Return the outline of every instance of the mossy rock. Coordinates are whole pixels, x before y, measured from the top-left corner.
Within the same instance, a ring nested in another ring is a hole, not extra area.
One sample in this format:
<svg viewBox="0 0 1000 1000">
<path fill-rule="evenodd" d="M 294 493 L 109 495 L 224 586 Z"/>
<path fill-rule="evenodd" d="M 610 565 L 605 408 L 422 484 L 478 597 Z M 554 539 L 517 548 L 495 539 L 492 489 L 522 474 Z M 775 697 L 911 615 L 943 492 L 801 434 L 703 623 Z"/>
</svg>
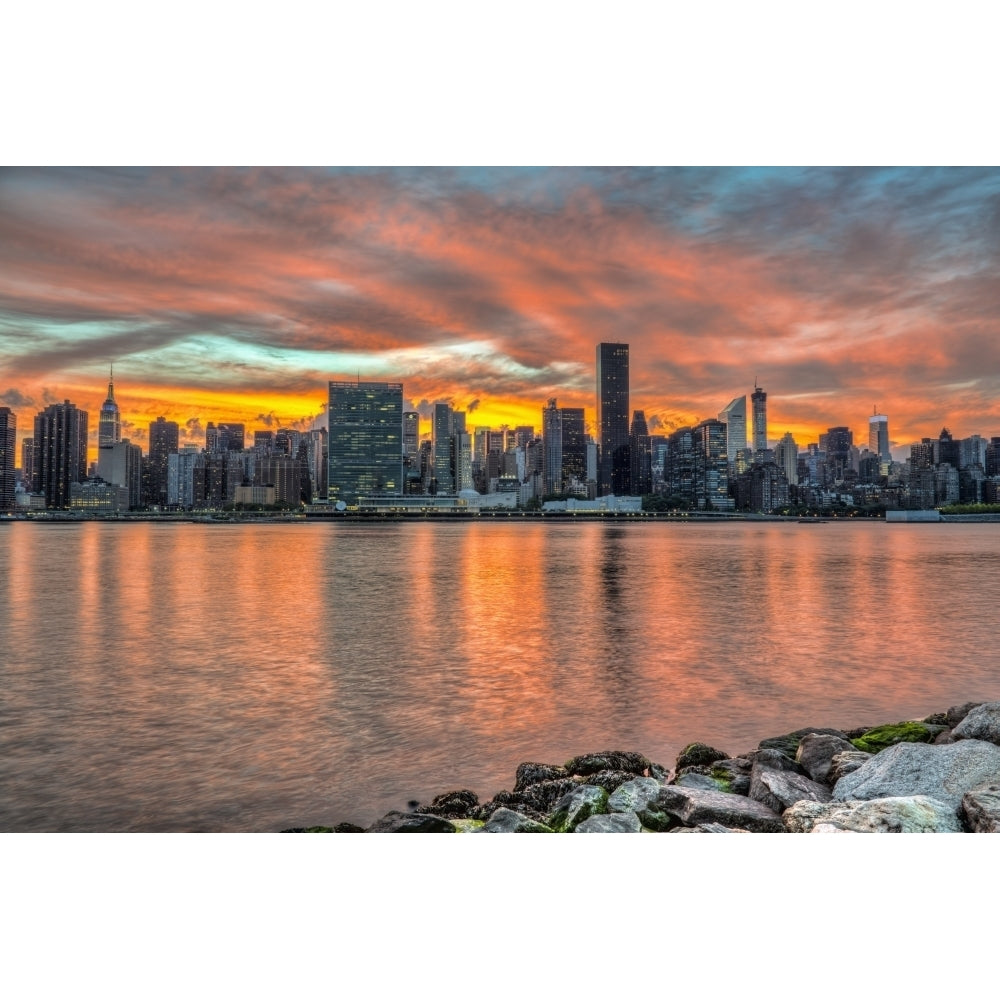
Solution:
<svg viewBox="0 0 1000 1000">
<path fill-rule="evenodd" d="M 485 821 L 473 819 L 457 818 L 450 821 L 455 828 L 457 832 L 461 833 L 474 832 L 480 829 L 485 825 Z"/>
<path fill-rule="evenodd" d="M 902 742 L 930 743 L 942 728 L 915 721 L 906 721 L 893 724 L 888 724 L 876 727 L 867 731 L 861 736 L 850 741 L 858 750 L 875 754 L 888 747 Z"/>
<path fill-rule="evenodd" d="M 687 745 L 680 753 L 676 760 L 675 767 L 678 772 L 690 767 L 705 766 L 729 757 L 727 753 L 700 742 L 696 742 Z"/>
<path fill-rule="evenodd" d="M 607 812 L 608 793 L 603 787 L 590 785 L 581 785 L 575 790 L 564 795 L 555 806 L 555 811 L 546 819 L 546 825 L 556 832 L 573 832 L 577 826 L 592 815 Z"/>
</svg>

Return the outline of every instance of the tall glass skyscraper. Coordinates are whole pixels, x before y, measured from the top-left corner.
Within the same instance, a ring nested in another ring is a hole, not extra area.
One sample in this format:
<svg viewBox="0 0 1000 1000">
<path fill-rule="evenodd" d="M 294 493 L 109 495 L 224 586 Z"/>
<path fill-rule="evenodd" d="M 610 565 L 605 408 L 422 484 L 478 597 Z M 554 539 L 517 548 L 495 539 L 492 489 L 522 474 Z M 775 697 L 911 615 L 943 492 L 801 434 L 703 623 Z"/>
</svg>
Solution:
<svg viewBox="0 0 1000 1000">
<path fill-rule="evenodd" d="M 729 463 L 736 463 L 738 452 L 745 450 L 747 446 L 747 429 L 746 422 L 747 410 L 746 395 L 733 399 L 718 415 L 718 419 L 727 425 L 727 439 L 728 459 Z"/>
<path fill-rule="evenodd" d="M 869 451 L 878 456 L 881 462 L 891 462 L 891 456 L 889 447 L 888 416 L 876 413 L 869 418 L 869 441 L 868 445 Z"/>
<path fill-rule="evenodd" d="M 597 420 L 601 446 L 599 495 L 625 496 L 631 493 L 631 474 L 629 444 L 629 345 L 620 343 L 600 343 L 597 347 Z"/>
<path fill-rule="evenodd" d="M 767 435 L 766 392 L 755 385 L 755 390 L 751 397 L 752 403 L 752 445 L 755 461 L 759 460 L 758 456 L 768 448 Z"/>
<path fill-rule="evenodd" d="M 341 501 L 349 505 L 356 504 L 359 496 L 376 495 L 400 495 L 403 491 L 403 383 L 359 382 L 329 382 L 328 497 L 331 503 Z"/>
<path fill-rule="evenodd" d="M 61 404 L 52 404 L 35 416 L 34 425 L 34 440 L 38 460 L 34 472 L 33 491 L 44 493 L 47 509 L 69 508 L 70 504 L 70 484 L 84 482 L 87 470 L 88 414 L 67 400 Z"/>
<path fill-rule="evenodd" d="M 13 509 L 15 504 L 15 483 L 16 415 L 9 407 L 3 406 L 0 410 L 0 511 L 8 511 Z"/>
</svg>

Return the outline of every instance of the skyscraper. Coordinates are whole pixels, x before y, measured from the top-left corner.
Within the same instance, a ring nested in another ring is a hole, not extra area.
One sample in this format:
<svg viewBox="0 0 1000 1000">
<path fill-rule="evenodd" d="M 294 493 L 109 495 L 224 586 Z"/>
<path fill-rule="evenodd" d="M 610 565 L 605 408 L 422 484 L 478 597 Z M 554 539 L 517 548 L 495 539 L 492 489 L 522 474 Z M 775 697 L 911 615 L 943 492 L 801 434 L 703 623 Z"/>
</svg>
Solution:
<svg viewBox="0 0 1000 1000">
<path fill-rule="evenodd" d="M 168 459 L 169 455 L 178 453 L 179 441 L 179 425 L 175 422 L 166 420 L 162 416 L 149 424 L 149 470 L 147 503 L 154 506 L 165 506 L 168 502 Z"/>
<path fill-rule="evenodd" d="M 447 403 L 435 403 L 432 421 L 432 475 L 430 487 L 432 493 L 449 494 L 455 492 L 452 470 L 452 456 L 451 439 L 453 431 L 453 410 Z"/>
<path fill-rule="evenodd" d="M 891 462 L 891 454 L 889 449 L 888 416 L 876 413 L 869 417 L 869 451 L 878 456 L 882 462 Z"/>
<path fill-rule="evenodd" d="M 550 398 L 542 413 L 542 496 L 550 496 L 562 493 L 563 472 L 562 467 L 562 415 L 555 398 Z"/>
<path fill-rule="evenodd" d="M 564 489 L 568 489 L 575 479 L 581 486 L 587 482 L 587 439 L 585 417 L 585 412 L 583 408 L 564 407 L 560 409 L 562 425 L 562 473 Z"/>
<path fill-rule="evenodd" d="M 0 410 L 0 511 L 8 511 L 14 509 L 15 499 L 15 468 L 16 432 L 16 415 L 9 407 L 3 406 Z"/>
<path fill-rule="evenodd" d="M 718 419 L 727 425 L 727 440 L 728 462 L 737 463 L 738 453 L 747 449 L 746 419 L 747 413 L 746 395 L 734 398 L 718 415 Z"/>
<path fill-rule="evenodd" d="M 37 459 L 33 486 L 35 492 L 44 493 L 46 506 L 51 509 L 69 508 L 70 504 L 70 484 L 86 479 L 87 459 L 88 415 L 66 399 L 63 404 L 52 404 L 35 416 L 34 437 Z"/>
<path fill-rule="evenodd" d="M 331 502 L 343 501 L 349 505 L 356 504 L 359 496 L 375 494 L 403 494 L 403 387 L 401 383 L 359 382 L 329 382 L 328 497 Z"/>
<path fill-rule="evenodd" d="M 629 442 L 631 465 L 631 493 L 642 496 L 652 493 L 651 450 L 647 422 L 643 410 L 636 410 L 633 414 Z"/>
<path fill-rule="evenodd" d="M 600 472 L 599 495 L 613 494 L 619 497 L 631 493 L 629 445 L 629 345 L 620 343 L 602 343 L 597 346 L 597 420 L 600 439 Z"/>
<path fill-rule="evenodd" d="M 109 380 L 107 397 L 100 410 L 98 444 L 99 448 L 112 445 L 121 441 L 121 425 L 119 408 L 114 398 L 113 373 L 112 369 Z"/>
<path fill-rule="evenodd" d="M 766 402 L 767 396 L 766 392 L 757 386 L 755 381 L 755 390 L 751 397 L 752 403 L 752 445 L 755 462 L 762 460 L 761 453 L 767 450 L 767 425 Z"/>
</svg>

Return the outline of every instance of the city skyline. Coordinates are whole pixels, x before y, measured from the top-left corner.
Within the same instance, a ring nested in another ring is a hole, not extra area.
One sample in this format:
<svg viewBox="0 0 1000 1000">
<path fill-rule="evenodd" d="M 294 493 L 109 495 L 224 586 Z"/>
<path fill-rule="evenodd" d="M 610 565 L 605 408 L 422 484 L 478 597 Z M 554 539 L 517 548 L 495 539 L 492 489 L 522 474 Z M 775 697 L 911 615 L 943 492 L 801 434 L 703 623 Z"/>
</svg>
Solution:
<svg viewBox="0 0 1000 1000">
<path fill-rule="evenodd" d="M 90 413 L 90 458 L 96 454 L 99 414 L 113 363 L 122 435 L 148 450 L 147 426 L 161 415 L 180 424 L 182 444 L 203 442 L 207 421 L 308 429 L 324 411 L 328 380 L 400 381 L 427 434 L 435 403 L 448 402 L 475 426 L 538 424 L 546 399 L 584 409 L 589 432 L 597 436 L 593 345 L 605 341 L 631 344 L 631 408 L 643 411 L 654 435 L 712 417 L 756 380 L 768 392 L 768 440 L 791 433 L 800 444 L 845 423 L 863 441 L 873 407 L 889 415 L 894 454 L 947 425 L 955 435 L 992 434 L 1000 423 L 1000 345 L 995 275 L 1000 246 L 1000 171 L 993 169 L 589 169 L 167 170 L 4 169 L 0 177 L 0 398 L 17 416 L 18 449 L 40 410 L 68 398 Z"/>
</svg>

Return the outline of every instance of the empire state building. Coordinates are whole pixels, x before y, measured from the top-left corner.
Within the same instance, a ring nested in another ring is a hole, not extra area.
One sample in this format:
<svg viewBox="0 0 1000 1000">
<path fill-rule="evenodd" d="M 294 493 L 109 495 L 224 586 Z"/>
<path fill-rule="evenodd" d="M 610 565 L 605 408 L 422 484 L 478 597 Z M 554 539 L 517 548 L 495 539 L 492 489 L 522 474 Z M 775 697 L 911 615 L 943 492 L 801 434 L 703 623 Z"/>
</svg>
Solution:
<svg viewBox="0 0 1000 1000">
<path fill-rule="evenodd" d="M 113 381 L 113 369 L 112 367 L 108 388 L 108 395 L 100 410 L 99 423 L 99 447 L 111 446 L 121 441 L 121 425 L 119 408 L 114 398 Z"/>
</svg>

